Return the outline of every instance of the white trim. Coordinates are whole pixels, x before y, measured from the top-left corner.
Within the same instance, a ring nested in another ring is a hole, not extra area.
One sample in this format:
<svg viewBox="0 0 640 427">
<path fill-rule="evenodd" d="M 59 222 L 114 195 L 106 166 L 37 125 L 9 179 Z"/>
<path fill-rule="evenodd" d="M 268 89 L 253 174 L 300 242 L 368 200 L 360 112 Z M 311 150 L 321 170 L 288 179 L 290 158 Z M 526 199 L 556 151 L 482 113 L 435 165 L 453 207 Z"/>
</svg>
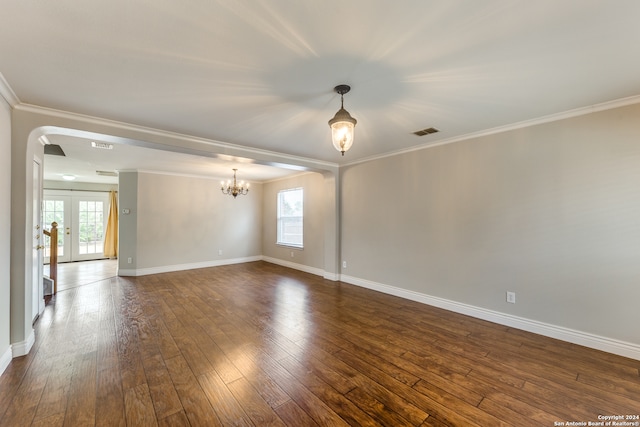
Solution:
<svg viewBox="0 0 640 427">
<path fill-rule="evenodd" d="M 174 176 L 189 178 L 194 178 L 210 180 L 219 182 L 222 180 L 227 181 L 228 176 L 224 177 L 215 177 L 203 175 L 173 172 L 164 171 L 147 169 L 123 169 L 121 170 L 117 170 L 118 173 L 125 172 L 131 172 L 149 174 L 157 175 Z M 260 185 L 263 183 L 259 181 L 250 181 L 245 179 L 244 181 L 249 183 L 252 185 Z"/>
<path fill-rule="evenodd" d="M 9 346 L 2 356 L 0 356 L 0 375 L 2 375 L 10 363 L 12 359 L 12 347 L 10 344 Z"/>
<path fill-rule="evenodd" d="M 289 268 L 320 276 L 324 277 L 325 273 L 324 270 L 317 268 L 308 266 L 301 264 L 283 260 L 276 258 L 264 256 L 261 258 L 266 262 L 283 266 Z"/>
<path fill-rule="evenodd" d="M 321 175 L 321 172 L 309 171 L 301 171 L 303 172 L 296 173 L 289 175 L 268 180 L 262 182 L 263 184 L 267 184 L 274 183 L 280 181 L 292 179 L 297 178 L 302 176 L 316 173 L 320 173 Z"/>
<path fill-rule="evenodd" d="M 339 281 L 340 279 L 340 274 L 338 273 L 330 273 L 325 271 L 323 276 L 324 278 L 324 279 L 332 281 Z"/>
<path fill-rule="evenodd" d="M 341 280 L 347 283 L 414 301 L 462 314 L 549 337 L 591 348 L 638 360 L 640 360 L 640 345 L 613 339 L 520 317 L 502 313 L 416 292 L 346 275 L 341 275 Z"/>
<path fill-rule="evenodd" d="M 38 137 L 38 141 L 44 146 L 49 145 L 51 145 L 51 143 L 47 136 L 48 135 L 40 135 L 42 136 Z"/>
<path fill-rule="evenodd" d="M 35 331 L 32 329 L 30 334 L 27 340 L 17 343 L 12 344 L 12 354 L 13 358 L 23 356 L 28 354 L 32 347 L 35 342 Z"/>
<path fill-rule="evenodd" d="M 0 96 L 2 96 L 13 109 L 21 102 L 2 74 L 0 72 Z"/>
<path fill-rule="evenodd" d="M 328 275 L 321 269 L 266 256 L 253 256 L 249 257 L 185 264 L 165 266 L 155 267 L 140 269 L 118 269 L 118 276 L 124 276 L 133 277 L 171 272 L 213 267 L 257 261 L 263 261 L 275 264 L 316 275 L 335 281 L 339 280 L 339 274 Z"/>
<path fill-rule="evenodd" d="M 262 256 L 251 256 L 253 257 L 248 257 L 229 259 L 209 261 L 194 263 L 173 265 L 136 269 L 118 269 L 118 276 L 133 276 L 133 277 L 179 271 L 189 270 L 212 267 L 258 261 L 262 260 Z"/>
<path fill-rule="evenodd" d="M 629 97 L 597 104 L 591 106 L 583 107 L 541 117 L 522 121 L 475 132 L 438 141 L 412 146 L 405 149 L 398 150 L 355 160 L 341 165 L 341 167 L 350 166 L 371 161 L 413 152 L 448 144 L 510 131 L 561 120 L 612 109 L 640 103 L 640 95 Z"/>
<path fill-rule="evenodd" d="M 47 115 L 64 119 L 77 120 L 87 123 L 112 127 L 123 130 L 137 132 L 166 138 L 166 137 L 195 143 L 204 144 L 222 149 L 231 149 L 245 153 L 249 156 L 265 156 L 278 158 L 278 162 L 282 161 L 293 162 L 293 165 L 287 165 L 280 163 L 276 163 L 270 162 L 272 166 L 288 168 L 299 166 L 300 163 L 307 163 L 322 170 L 332 170 L 340 166 L 336 163 L 262 149 L 228 143 L 221 141 L 153 128 L 112 120 L 40 106 L 29 104 L 20 103 L 14 107 L 15 109 L 28 112 Z M 169 146 L 174 149 L 179 148 L 175 146 Z"/>
</svg>

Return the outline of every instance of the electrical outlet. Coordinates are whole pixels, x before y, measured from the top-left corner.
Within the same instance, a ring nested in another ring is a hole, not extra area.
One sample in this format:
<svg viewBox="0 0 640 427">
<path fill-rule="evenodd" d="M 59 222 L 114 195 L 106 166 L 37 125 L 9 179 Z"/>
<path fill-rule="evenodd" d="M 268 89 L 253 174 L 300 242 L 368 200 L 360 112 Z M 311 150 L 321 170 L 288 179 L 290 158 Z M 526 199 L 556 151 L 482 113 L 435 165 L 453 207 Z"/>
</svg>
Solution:
<svg viewBox="0 0 640 427">
<path fill-rule="evenodd" d="M 511 292 L 507 291 L 506 294 L 506 301 L 509 303 L 515 304 L 516 302 L 516 296 L 515 292 Z"/>
<path fill-rule="evenodd" d="M 347 268 L 347 262 L 345 261 L 342 262 L 342 267 L 345 268 Z"/>
<path fill-rule="evenodd" d="M 220 256 L 223 255 L 223 250 L 221 249 L 219 249 L 218 253 Z"/>
<path fill-rule="evenodd" d="M 128 264 L 131 264 L 132 262 L 132 257 L 128 257 L 127 260 Z"/>
</svg>

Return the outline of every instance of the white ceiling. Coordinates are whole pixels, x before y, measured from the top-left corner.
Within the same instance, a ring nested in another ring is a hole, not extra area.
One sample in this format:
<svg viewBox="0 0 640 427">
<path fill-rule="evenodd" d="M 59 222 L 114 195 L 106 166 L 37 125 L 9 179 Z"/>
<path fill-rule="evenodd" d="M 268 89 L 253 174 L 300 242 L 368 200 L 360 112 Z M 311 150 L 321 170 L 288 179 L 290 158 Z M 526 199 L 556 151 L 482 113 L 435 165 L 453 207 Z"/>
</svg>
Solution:
<svg viewBox="0 0 640 427">
<path fill-rule="evenodd" d="M 280 1 L 232 0 L 175 2 L 170 0 L 30 1 L 0 0 L 0 71 L 22 103 L 90 115 L 238 145 L 341 164 L 378 156 L 540 117 L 640 94 L 640 0 L 400 0 L 395 2 L 367 0 Z M 345 107 L 358 121 L 354 146 L 343 158 L 332 146 L 327 122 L 339 108 L 339 97 L 332 88 L 344 82 L 353 88 L 345 97 Z M 154 166 L 170 169 L 186 159 L 190 169 L 209 160 L 163 156 L 167 153 L 153 153 L 160 163 Z M 141 167 L 129 161 L 140 156 L 130 154 L 103 167 L 95 157 L 95 168 L 127 169 Z M 434 126 L 440 133 L 417 138 L 412 132 Z M 47 157 L 45 172 L 53 166 Z"/>
</svg>

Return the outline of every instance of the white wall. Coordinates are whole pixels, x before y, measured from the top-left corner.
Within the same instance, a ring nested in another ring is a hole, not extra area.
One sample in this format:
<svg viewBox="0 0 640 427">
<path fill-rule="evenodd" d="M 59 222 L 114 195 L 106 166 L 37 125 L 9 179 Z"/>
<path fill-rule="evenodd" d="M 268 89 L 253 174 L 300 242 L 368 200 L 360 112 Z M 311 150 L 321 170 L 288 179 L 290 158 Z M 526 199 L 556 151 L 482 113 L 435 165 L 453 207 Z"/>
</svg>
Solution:
<svg viewBox="0 0 640 427">
<path fill-rule="evenodd" d="M 263 185 L 264 196 L 262 222 L 262 253 L 269 261 L 293 267 L 320 275 L 324 274 L 325 261 L 324 257 L 325 227 L 325 219 L 328 214 L 325 204 L 325 180 L 322 174 L 314 173 L 304 173 L 290 178 L 271 181 Z M 303 188 L 304 229 L 303 227 L 304 245 L 303 249 L 289 247 L 276 244 L 277 236 L 277 195 L 279 191 L 294 188 Z"/>
<path fill-rule="evenodd" d="M 581 332 L 636 345 L 636 353 L 640 347 L 640 281 L 640 105 L 632 105 L 382 159 L 345 168 L 342 172 L 341 215 L 341 258 L 349 263 L 342 272 L 346 280 L 372 286 L 394 287 L 407 295 L 435 297 L 477 308 Z M 506 304 L 505 291 L 516 291 L 517 304 Z"/>
<path fill-rule="evenodd" d="M 10 251 L 11 197 L 11 108 L 4 98 L 0 95 L 0 237 L 0 282 L 0 374 L 4 371 L 12 356 L 10 341 Z"/>
<path fill-rule="evenodd" d="M 219 186 L 219 180 L 144 172 L 137 172 L 137 201 L 122 201 L 133 191 L 134 181 L 125 175 L 127 182 L 120 181 L 120 232 L 131 235 L 132 228 L 127 223 L 135 221 L 135 233 L 136 239 L 134 253 L 129 253 L 132 247 L 120 239 L 121 254 L 119 264 L 121 273 L 138 275 L 258 259 L 261 255 L 262 185 L 253 183 L 248 195 L 235 198 L 221 193 Z M 121 215 L 124 207 L 132 210 L 131 215 Z M 132 264 L 128 264 L 128 256 L 133 257 Z"/>
</svg>

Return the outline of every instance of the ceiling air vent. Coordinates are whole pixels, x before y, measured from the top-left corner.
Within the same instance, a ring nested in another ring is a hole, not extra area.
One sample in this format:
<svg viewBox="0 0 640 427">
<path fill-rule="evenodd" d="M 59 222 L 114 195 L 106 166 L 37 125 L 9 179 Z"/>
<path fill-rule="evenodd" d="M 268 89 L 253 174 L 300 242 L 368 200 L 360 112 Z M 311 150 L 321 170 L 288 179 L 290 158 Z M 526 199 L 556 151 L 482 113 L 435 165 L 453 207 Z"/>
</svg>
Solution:
<svg viewBox="0 0 640 427">
<path fill-rule="evenodd" d="M 96 174 L 102 176 L 116 177 L 118 176 L 117 172 L 111 171 L 96 171 Z"/>
<path fill-rule="evenodd" d="M 102 142 L 98 142 L 92 141 L 90 145 L 94 148 L 110 150 L 113 149 L 113 145 L 111 144 L 106 143 Z"/>
<path fill-rule="evenodd" d="M 66 156 L 61 146 L 54 144 L 48 144 L 44 146 L 44 154 L 47 155 Z"/>
<path fill-rule="evenodd" d="M 439 132 L 439 130 L 435 128 L 431 127 L 429 128 L 428 128 L 414 132 L 413 133 L 418 136 L 423 136 Z"/>
</svg>

